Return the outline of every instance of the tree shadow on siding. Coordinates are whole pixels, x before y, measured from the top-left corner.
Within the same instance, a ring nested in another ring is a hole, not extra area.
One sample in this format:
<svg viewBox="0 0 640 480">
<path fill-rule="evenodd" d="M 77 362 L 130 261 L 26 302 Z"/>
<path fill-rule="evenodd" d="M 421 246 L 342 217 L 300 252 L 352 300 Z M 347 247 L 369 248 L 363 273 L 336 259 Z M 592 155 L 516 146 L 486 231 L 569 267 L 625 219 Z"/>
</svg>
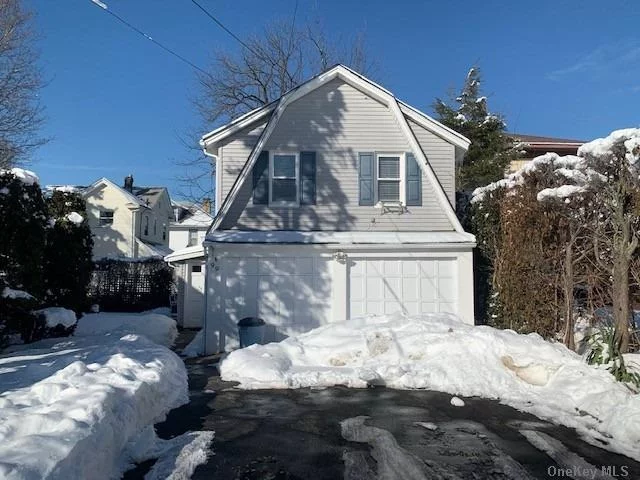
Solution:
<svg viewBox="0 0 640 480">
<path fill-rule="evenodd" d="M 347 175 L 357 180 L 357 153 L 345 143 L 344 134 L 346 104 L 338 83 L 331 82 L 312 93 L 313 97 L 307 102 L 305 97 L 288 106 L 267 143 L 266 150 L 288 152 L 312 151 L 316 153 L 316 204 L 293 207 L 271 207 L 267 205 L 252 205 L 252 172 L 247 178 L 225 219 L 221 229 L 262 230 L 293 230 L 316 231 L 320 230 L 343 231 L 352 230 L 356 218 L 349 212 L 349 198 L 344 189 L 344 181 Z M 247 147 L 252 148 L 255 137 L 247 138 Z M 353 203 L 358 198 L 351 198 Z M 351 194 L 357 195 L 357 190 Z"/>
</svg>

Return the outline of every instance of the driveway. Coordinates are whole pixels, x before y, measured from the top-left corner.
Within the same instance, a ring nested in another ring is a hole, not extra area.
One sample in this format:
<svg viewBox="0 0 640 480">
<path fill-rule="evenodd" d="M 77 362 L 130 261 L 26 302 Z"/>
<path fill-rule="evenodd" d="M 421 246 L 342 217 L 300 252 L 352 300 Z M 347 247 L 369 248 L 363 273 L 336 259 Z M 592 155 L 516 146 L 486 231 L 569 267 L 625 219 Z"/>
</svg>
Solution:
<svg viewBox="0 0 640 480">
<path fill-rule="evenodd" d="M 357 390 L 344 388 L 254 391 L 233 390 L 233 385 L 221 381 L 211 358 L 187 362 L 190 375 L 191 403 L 170 412 L 166 421 L 156 426 L 159 437 L 168 438 L 192 430 L 214 430 L 213 454 L 207 463 L 197 468 L 193 479 L 396 479 L 461 479 L 594 478 L 640 478 L 640 464 L 626 457 L 614 454 L 581 441 L 574 430 L 556 426 L 493 401 L 477 398 L 464 398 L 465 407 L 451 406 L 451 395 L 428 391 L 403 391 L 380 388 Z M 141 478 L 150 466 L 149 462 L 126 474 L 126 478 Z M 609 477 L 602 475 L 602 467 L 608 468 Z"/>
</svg>

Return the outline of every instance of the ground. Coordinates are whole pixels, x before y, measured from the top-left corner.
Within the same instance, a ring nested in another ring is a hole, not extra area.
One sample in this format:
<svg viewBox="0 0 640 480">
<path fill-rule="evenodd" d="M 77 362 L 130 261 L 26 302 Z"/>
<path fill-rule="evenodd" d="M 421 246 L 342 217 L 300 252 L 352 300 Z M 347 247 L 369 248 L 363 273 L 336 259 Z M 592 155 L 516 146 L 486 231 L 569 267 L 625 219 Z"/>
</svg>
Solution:
<svg viewBox="0 0 640 480">
<path fill-rule="evenodd" d="M 545 478 L 563 468 L 614 468 L 619 477 L 634 478 L 640 477 L 640 464 L 626 457 L 597 448 L 580 440 L 574 430 L 554 425 L 493 401 L 479 398 L 464 398 L 465 406 L 457 408 L 451 404 L 452 395 L 429 391 L 394 390 L 385 388 L 350 389 L 344 388 L 245 391 L 232 388 L 234 384 L 220 380 L 215 357 L 187 360 L 191 403 L 170 412 L 165 422 L 155 425 L 160 438 L 170 438 L 190 430 L 214 430 L 213 454 L 206 463 L 197 468 L 192 478 L 285 479 L 385 478 L 384 471 L 403 472 L 403 478 L 491 478 L 504 479 Z M 551 444 L 554 438 L 563 445 L 555 445 L 550 456 L 532 445 L 519 431 L 532 431 Z M 153 462 L 148 462 L 125 475 L 127 479 L 142 478 Z"/>
</svg>

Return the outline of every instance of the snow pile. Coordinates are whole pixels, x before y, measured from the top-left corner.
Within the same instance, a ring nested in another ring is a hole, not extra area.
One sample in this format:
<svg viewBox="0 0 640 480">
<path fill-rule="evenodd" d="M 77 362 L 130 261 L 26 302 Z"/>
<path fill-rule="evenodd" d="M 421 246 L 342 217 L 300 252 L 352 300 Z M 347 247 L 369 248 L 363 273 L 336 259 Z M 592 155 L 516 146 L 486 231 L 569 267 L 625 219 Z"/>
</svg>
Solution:
<svg viewBox="0 0 640 480">
<path fill-rule="evenodd" d="M 27 170 L 20 168 L 13 168 L 8 170 L 4 170 L 0 169 L 0 175 L 11 174 L 24 183 L 24 184 L 29 185 L 39 184 L 39 177 L 33 171 Z"/>
<path fill-rule="evenodd" d="M 74 335 L 84 337 L 98 335 L 114 336 L 118 337 L 129 334 L 143 335 L 155 343 L 169 347 L 173 345 L 178 334 L 176 321 L 165 315 L 147 312 L 137 313 L 113 313 L 102 312 L 86 314 L 79 319 Z"/>
<path fill-rule="evenodd" d="M 72 327 L 77 321 L 75 312 L 71 310 L 60 307 L 50 307 L 34 311 L 34 313 L 43 315 L 45 319 L 47 327 L 54 328 L 60 325 L 66 328 Z"/>
<path fill-rule="evenodd" d="M 508 330 L 499 330 L 485 326 L 474 327 L 460 322 L 454 315 L 434 314 L 411 317 L 397 315 L 369 316 L 331 324 L 283 341 L 262 346 L 256 345 L 231 353 L 219 366 L 223 380 L 239 382 L 242 389 L 291 388 L 340 385 L 363 388 L 370 384 L 402 389 L 430 389 L 463 396 L 478 396 L 495 399 L 519 409 L 576 429 L 588 438 L 602 441 L 616 451 L 640 460 L 640 395 L 633 394 L 606 371 L 587 365 L 579 356 L 562 345 L 549 343 L 536 334 L 520 335 Z"/>
<path fill-rule="evenodd" d="M 188 402 L 187 374 L 183 363 L 173 352 L 142 337 L 130 335 L 120 338 L 95 337 L 76 339 L 52 339 L 34 343 L 11 354 L 0 356 L 0 460 L 0 479 L 67 478 L 118 478 L 122 475 L 127 444 L 148 426 L 164 419 L 168 411 Z"/>
<path fill-rule="evenodd" d="M 204 329 L 200 329 L 190 343 L 182 350 L 181 355 L 190 358 L 202 356 L 204 355 L 204 349 L 205 345 L 204 338 Z"/>
<path fill-rule="evenodd" d="M 66 215 L 66 220 L 77 225 L 81 224 L 84 220 L 83 216 L 78 213 L 74 211 Z"/>
<path fill-rule="evenodd" d="M 630 164 L 634 165 L 640 157 L 640 128 L 628 128 L 614 131 L 607 137 L 594 140 L 581 146 L 578 150 L 578 156 L 589 156 L 600 157 L 610 155 L 616 145 L 623 144 L 626 151 L 626 158 Z"/>
<path fill-rule="evenodd" d="M 12 299 L 25 299 L 29 300 L 35 298 L 27 292 L 20 290 L 12 289 L 6 286 L 2 291 L 2 297 Z"/>
<path fill-rule="evenodd" d="M 151 470 L 145 476 L 145 480 L 182 480 L 191 478 L 198 465 L 206 462 L 211 452 L 210 446 L 214 437 L 214 432 L 208 431 L 189 432 L 167 440 L 158 438 L 153 427 L 149 426 L 137 437 L 130 442 L 129 455 L 130 462 L 141 463 L 150 459 L 157 459 Z"/>
</svg>

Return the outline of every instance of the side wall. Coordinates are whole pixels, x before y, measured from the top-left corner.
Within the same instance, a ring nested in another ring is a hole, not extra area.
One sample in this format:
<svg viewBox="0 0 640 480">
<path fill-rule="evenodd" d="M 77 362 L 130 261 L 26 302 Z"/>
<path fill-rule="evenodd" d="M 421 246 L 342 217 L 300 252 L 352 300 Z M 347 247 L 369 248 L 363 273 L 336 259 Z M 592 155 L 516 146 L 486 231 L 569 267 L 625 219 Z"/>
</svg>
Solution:
<svg viewBox="0 0 640 480">
<path fill-rule="evenodd" d="M 122 195 L 109 186 L 100 186 L 85 199 L 88 220 L 94 239 L 93 255 L 95 259 L 107 256 L 135 256 L 135 244 L 132 244 L 132 228 L 136 227 L 134 220 L 134 213 L 128 208 Z M 99 226 L 100 210 L 114 210 L 113 224 L 108 226 Z"/>
<path fill-rule="evenodd" d="M 339 231 L 357 230 L 402 231 L 451 231 L 453 227 L 437 200 L 432 186 L 424 175 L 422 180 L 423 194 L 423 206 L 409 207 L 403 215 L 384 213 L 375 207 L 359 206 L 358 167 L 358 152 L 402 153 L 410 151 L 407 140 L 389 108 L 337 78 L 288 106 L 267 143 L 265 150 L 291 152 L 316 151 L 316 205 L 287 208 L 252 204 L 252 184 L 250 176 L 245 183 L 221 226 L 221 229 L 330 230 Z M 265 125 L 253 129 L 245 130 L 220 147 L 219 154 L 222 164 L 222 196 L 227 196 Z M 454 147 L 444 140 L 414 124 L 416 137 L 451 200 L 454 196 L 453 187 Z"/>
</svg>

